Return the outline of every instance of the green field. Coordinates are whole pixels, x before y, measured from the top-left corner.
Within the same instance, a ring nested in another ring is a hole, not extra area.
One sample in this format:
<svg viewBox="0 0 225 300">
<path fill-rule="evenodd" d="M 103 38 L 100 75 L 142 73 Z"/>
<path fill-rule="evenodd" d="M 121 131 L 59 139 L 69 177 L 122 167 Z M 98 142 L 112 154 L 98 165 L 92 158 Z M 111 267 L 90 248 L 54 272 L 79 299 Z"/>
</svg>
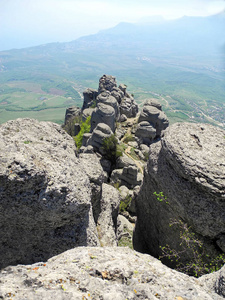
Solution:
<svg viewBox="0 0 225 300">
<path fill-rule="evenodd" d="M 106 53 L 100 49 L 91 51 L 79 50 L 61 50 L 57 45 L 51 44 L 50 45 L 5 52 L 0 52 L 0 123 L 20 117 L 28 117 L 40 120 L 52 121 L 63 124 L 66 108 L 75 105 L 81 107 L 83 102 L 82 93 L 86 87 L 98 88 L 98 80 L 104 74 L 110 74 L 116 77 L 118 84 L 125 83 L 128 87 L 128 92 L 134 94 L 135 99 L 140 106 L 149 98 L 157 98 L 161 103 L 171 123 L 179 121 L 200 122 L 206 122 L 225 127 L 225 70 L 215 71 L 201 61 L 188 65 L 184 57 L 182 66 L 175 63 L 176 58 L 161 60 L 159 56 L 150 61 L 138 59 L 136 55 L 117 52 L 113 48 Z"/>
</svg>

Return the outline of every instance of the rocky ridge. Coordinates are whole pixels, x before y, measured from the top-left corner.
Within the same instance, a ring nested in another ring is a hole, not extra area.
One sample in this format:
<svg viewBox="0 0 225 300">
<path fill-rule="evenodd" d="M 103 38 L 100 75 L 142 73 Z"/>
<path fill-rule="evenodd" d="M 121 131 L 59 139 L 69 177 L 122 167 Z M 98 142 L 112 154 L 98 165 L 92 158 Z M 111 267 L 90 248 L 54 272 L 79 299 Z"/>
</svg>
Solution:
<svg viewBox="0 0 225 300">
<path fill-rule="evenodd" d="M 159 256 L 158 246 L 166 242 L 167 234 L 170 241 L 178 241 L 178 231 L 169 236 L 168 223 L 171 216 L 179 217 L 193 227 L 212 254 L 216 247 L 223 252 L 224 240 L 223 232 L 224 178 L 222 156 L 224 131 L 219 131 L 206 125 L 181 124 L 171 126 L 168 130 L 168 121 L 159 103 L 153 99 L 147 100 L 139 114 L 133 97 L 127 93 L 125 84 L 117 87 L 115 76 L 104 75 L 100 78 L 98 90 L 88 89 L 84 92 L 84 103 L 82 109 L 70 108 L 66 111 L 65 123 L 70 129 L 70 134 L 79 133 L 80 120 L 91 116 L 91 125 L 90 132 L 83 135 L 83 147 L 77 149 L 72 138 L 56 124 L 28 119 L 20 119 L 8 122 L 0 126 L 0 162 L 2 167 L 0 171 L 0 225 L 2 229 L 0 237 L 2 246 L 1 255 L 2 270 L 0 274 L 0 299 L 47 299 L 51 297 L 58 299 L 149 299 L 220 299 L 224 294 L 224 267 L 218 272 L 196 279 L 170 269 L 151 256 L 115 246 L 125 243 L 131 245 L 132 231 L 137 217 L 134 240 L 134 245 L 137 250 Z M 114 164 L 104 157 L 102 146 L 104 139 L 114 134 L 123 153 Z M 151 196 L 155 191 L 165 193 L 168 197 L 169 204 L 153 202 Z M 21 263 L 28 265 L 6 266 Z M 216 146 L 213 141 L 212 132 L 216 139 Z M 209 140 L 211 149 L 206 145 Z"/>
<path fill-rule="evenodd" d="M 24 265 L 12 266 L 2 270 L 0 273 L 1 284 L 0 289 L 0 299 L 31 299 L 35 300 L 42 299 L 49 300 L 53 298 L 57 300 L 78 299 L 91 299 L 114 300 L 128 299 L 132 300 L 139 299 L 148 299 L 155 300 L 159 299 L 168 300 L 194 300 L 198 299 L 205 300 L 216 300 L 223 299 L 224 291 L 224 284 L 221 284 L 223 276 L 222 270 L 207 277 L 198 280 L 173 270 L 165 266 L 158 260 L 148 255 L 136 252 L 128 248 L 118 247 L 78 247 L 51 258 L 46 262 L 42 262 L 32 265 Z M 220 295 L 215 293 L 214 288 L 219 291 Z"/>
<path fill-rule="evenodd" d="M 224 161 L 225 153 L 225 134 L 224 130 L 205 124 L 176 123 L 169 127 L 159 142 L 153 143 L 150 147 L 150 154 L 148 164 L 145 170 L 144 181 L 136 201 L 137 215 L 137 220 L 135 233 L 134 246 L 137 250 L 149 253 L 157 257 L 163 254 L 161 248 L 166 245 L 171 245 L 177 252 L 182 251 L 180 245 L 181 241 L 180 236 L 182 229 L 178 226 L 169 227 L 171 223 L 181 223 L 185 226 L 190 227 L 197 240 L 203 243 L 201 250 L 203 261 L 208 259 L 202 254 L 207 252 L 211 260 L 225 251 L 224 237 L 225 227 L 225 165 Z M 192 254 L 186 251 L 185 255 L 181 255 L 181 260 L 184 264 L 189 260 L 193 260 Z M 161 193 L 168 198 L 158 202 L 154 193 Z"/>
</svg>

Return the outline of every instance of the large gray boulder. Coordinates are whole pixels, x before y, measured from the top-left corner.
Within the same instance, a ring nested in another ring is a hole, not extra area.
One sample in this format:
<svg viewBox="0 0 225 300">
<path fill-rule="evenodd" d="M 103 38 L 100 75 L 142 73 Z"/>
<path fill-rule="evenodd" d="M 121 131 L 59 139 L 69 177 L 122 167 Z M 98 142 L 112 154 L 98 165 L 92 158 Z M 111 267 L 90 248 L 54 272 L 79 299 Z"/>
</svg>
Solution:
<svg viewBox="0 0 225 300">
<path fill-rule="evenodd" d="M 162 131 L 163 131 L 168 127 L 169 123 L 169 122 L 164 112 L 163 112 L 154 105 L 152 105 L 152 103 L 147 102 L 146 105 L 144 105 L 141 111 L 139 118 L 138 123 L 145 121 L 149 122 L 156 130 L 156 136 L 159 137 L 162 135 Z"/>
<path fill-rule="evenodd" d="M 89 145 L 93 146 L 94 150 L 103 154 L 103 150 L 102 148 L 103 144 L 103 140 L 108 137 L 110 137 L 113 133 L 112 131 L 108 125 L 104 123 L 99 123 L 92 133 L 90 137 L 87 142 L 87 145 Z"/>
<path fill-rule="evenodd" d="M 109 105 L 114 108 L 116 120 L 118 120 L 120 116 L 119 111 L 119 106 L 117 101 L 116 98 L 111 95 L 109 91 L 106 91 L 102 92 L 102 93 L 98 95 L 97 99 L 97 103 L 103 103 L 107 105 Z"/>
<path fill-rule="evenodd" d="M 91 185 L 82 165 L 75 154 L 76 150 L 73 139 L 58 125 L 48 122 L 40 122 L 30 119 L 18 119 L 6 123 L 0 126 L 0 222 L 1 231 L 0 238 L 0 246 L 1 267 L 11 264 L 23 263 L 25 264 L 45 260 L 54 255 L 76 246 L 90 246 L 99 245 L 96 228 L 93 216 L 91 202 Z"/>
<path fill-rule="evenodd" d="M 115 128 L 116 116 L 114 108 L 112 106 L 102 103 L 98 103 L 97 106 L 93 112 L 91 116 L 91 132 L 94 130 L 99 123 L 103 123 L 109 126 L 112 131 L 115 132 Z"/>
<path fill-rule="evenodd" d="M 88 88 L 83 92 L 84 99 L 83 102 L 82 111 L 92 106 L 95 106 L 96 104 L 96 98 L 98 94 L 98 91 L 94 89 Z"/>
<path fill-rule="evenodd" d="M 65 117 L 65 121 L 64 124 L 66 125 L 70 121 L 76 117 L 82 116 L 81 115 L 81 109 L 79 107 L 73 106 L 74 107 L 70 107 L 66 109 Z"/>
<path fill-rule="evenodd" d="M 133 189 L 135 186 L 140 185 L 141 185 L 143 180 L 143 176 L 142 174 L 138 172 L 138 169 L 136 165 L 128 165 L 130 166 L 126 166 L 122 169 L 116 169 L 112 171 L 111 177 L 110 179 L 112 183 L 120 183 L 120 185 L 125 185 L 129 189 Z"/>
<path fill-rule="evenodd" d="M 144 181 L 136 202 L 137 208 L 137 221 L 134 242 L 135 249 L 149 253 L 157 257 L 162 254 L 160 246 L 172 245 L 170 246 L 178 252 L 180 248 L 180 234 L 181 230 L 174 225 L 172 229 L 169 225 L 172 220 L 182 220 L 182 223 L 187 224 L 195 234 L 196 238 L 202 242 L 204 246 L 201 251 L 204 251 L 210 255 L 211 259 L 220 253 L 218 249 L 224 252 L 225 242 L 224 236 L 225 226 L 225 130 L 205 124 L 178 123 L 173 125 L 165 132 L 165 136 L 159 142 L 155 143 L 150 146 L 150 154 L 148 164 L 145 172 Z M 158 193 L 162 192 L 167 197 L 167 201 L 157 201 L 157 198 L 153 193 Z M 188 251 L 182 256 L 182 260 L 191 259 L 191 255 Z"/>
<path fill-rule="evenodd" d="M 121 103 L 120 106 L 120 113 L 121 115 L 125 115 L 126 117 L 131 118 L 136 117 L 136 116 L 138 112 L 138 106 L 136 102 L 134 100 L 132 96 L 131 96 L 128 95 L 123 98 Z"/>
<path fill-rule="evenodd" d="M 117 87 L 116 78 L 114 76 L 108 75 L 103 75 L 99 80 L 99 84 L 98 93 L 100 94 L 102 92 L 107 90 L 107 91 L 111 92 L 113 89 L 113 88 Z"/>
<path fill-rule="evenodd" d="M 14 299 L 51 300 L 94 299 L 98 300 L 145 299 L 158 300 L 156 299 L 171 300 L 194 300 L 198 299 L 203 300 L 221 300 L 224 298 L 217 294 L 206 285 L 194 278 L 170 269 L 154 258 L 148 255 L 139 253 L 123 247 L 79 247 L 67 251 L 50 259 L 46 262 L 42 262 L 32 265 L 21 265 L 7 268 L 2 270 L 0 274 L 0 297 L 3 299 Z"/>
<path fill-rule="evenodd" d="M 150 122 L 146 121 L 143 121 L 138 124 L 135 134 L 138 138 L 142 140 L 143 142 L 144 143 L 149 145 L 151 142 L 151 141 L 155 139 L 156 135 L 156 129 L 152 126 Z"/>
</svg>

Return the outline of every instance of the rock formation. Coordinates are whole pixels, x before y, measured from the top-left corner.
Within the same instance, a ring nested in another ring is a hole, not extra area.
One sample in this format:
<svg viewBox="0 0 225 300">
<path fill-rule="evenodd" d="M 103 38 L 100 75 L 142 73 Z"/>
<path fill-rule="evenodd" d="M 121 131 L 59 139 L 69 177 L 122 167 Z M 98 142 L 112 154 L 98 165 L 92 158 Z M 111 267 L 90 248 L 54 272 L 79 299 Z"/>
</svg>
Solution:
<svg viewBox="0 0 225 300">
<path fill-rule="evenodd" d="M 0 299 L 13 299 L 52 300 L 92 299 L 101 300 L 142 299 L 185 300 L 183 299 L 194 300 L 198 299 L 205 300 L 221 300 L 224 298 L 215 293 L 214 284 L 222 278 L 219 272 L 215 273 L 210 286 L 207 285 L 207 280 L 203 278 L 201 281 L 170 269 L 165 266 L 158 260 L 150 256 L 133 251 L 128 248 L 118 247 L 111 248 L 89 247 L 79 247 L 67 251 L 44 262 L 37 263 L 33 265 L 22 265 L 10 267 L 3 269 L 0 273 Z"/>
<path fill-rule="evenodd" d="M 76 117 L 81 115 L 81 109 L 78 107 L 70 107 L 66 109 L 65 120 L 65 125 L 71 120 L 75 118 Z"/>
<path fill-rule="evenodd" d="M 205 124 L 178 123 L 173 125 L 166 130 L 165 135 L 160 141 L 151 145 L 149 160 L 144 176 L 144 181 L 136 202 L 137 210 L 137 221 L 134 242 L 135 249 L 152 254 L 156 257 L 162 254 L 160 246 L 164 246 L 169 245 L 178 252 L 180 248 L 180 229 L 175 226 L 171 229 L 169 223 L 180 220 L 194 231 L 196 239 L 201 240 L 211 259 L 214 257 L 225 249 L 224 239 L 225 225 L 225 139 L 225 132 L 221 129 Z M 154 193 L 155 191 L 158 195 L 161 191 L 167 197 L 166 201 L 158 201 Z M 183 261 L 190 259 L 188 252 L 181 256 Z"/>
<path fill-rule="evenodd" d="M 161 105 L 155 99 L 151 99 L 147 101 L 146 101 L 140 113 L 138 124 L 135 134 L 144 144 L 148 144 L 148 145 L 156 138 L 161 136 L 163 131 L 168 127 L 169 123 L 169 122 L 166 116 L 161 110 Z"/>
<path fill-rule="evenodd" d="M 97 214 L 103 213 L 110 216 L 111 209 L 106 213 L 106 207 L 102 213 L 101 208 L 96 213 L 96 208 L 102 200 L 102 185 L 107 178 L 95 154 L 91 154 L 91 164 L 87 154 L 79 159 L 75 156 L 76 150 L 74 141 L 59 125 L 48 122 L 40 122 L 29 119 L 19 119 L 0 125 L 0 183 L 0 225 L 1 229 L 0 242 L 1 267 L 11 264 L 36 262 L 45 260 L 50 257 L 71 248 L 79 246 L 95 246 L 100 244 L 96 226 L 98 219 Z M 115 224 L 109 219 L 107 229 L 111 226 L 115 229 Z M 116 212 L 116 207 L 113 212 L 113 218 L 115 218 Z M 117 244 L 116 238 L 111 243 Z M 105 230 L 102 226 L 102 236 Z M 94 209 L 93 213 L 92 204 Z"/>
</svg>

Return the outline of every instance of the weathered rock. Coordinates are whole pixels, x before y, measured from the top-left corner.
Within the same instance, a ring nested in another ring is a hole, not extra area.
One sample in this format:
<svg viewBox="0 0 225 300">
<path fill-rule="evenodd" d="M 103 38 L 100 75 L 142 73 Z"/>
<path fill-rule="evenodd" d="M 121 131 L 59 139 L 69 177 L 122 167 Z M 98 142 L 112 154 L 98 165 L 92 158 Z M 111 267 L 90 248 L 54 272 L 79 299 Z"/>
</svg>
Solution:
<svg viewBox="0 0 225 300">
<path fill-rule="evenodd" d="M 116 98 L 117 102 L 120 104 L 124 96 L 124 94 L 121 89 L 120 89 L 116 87 L 115 86 L 111 92 L 111 95 Z"/>
<path fill-rule="evenodd" d="M 84 133 L 83 136 L 82 142 L 82 146 L 86 147 L 87 145 L 87 143 L 92 134 L 90 133 Z"/>
<path fill-rule="evenodd" d="M 88 141 L 87 140 L 87 145 L 89 145 L 93 146 L 94 150 L 99 152 L 102 153 L 103 153 L 102 147 L 103 143 L 103 140 L 108 137 L 110 137 L 113 133 L 108 125 L 103 123 L 99 123 L 92 133 L 92 134 Z"/>
<path fill-rule="evenodd" d="M 147 121 L 143 121 L 138 124 L 135 134 L 137 137 L 142 139 L 145 144 L 150 144 L 152 140 L 156 137 L 156 129 Z"/>
<path fill-rule="evenodd" d="M 117 222 L 118 222 L 117 232 L 118 244 L 120 246 L 127 246 L 131 248 L 132 250 L 132 238 L 133 234 L 134 224 L 130 223 L 127 218 L 122 215 L 119 215 L 118 218 Z"/>
<path fill-rule="evenodd" d="M 174 299 L 179 300 L 183 299 L 192 300 L 200 299 L 203 300 L 222 300 L 223 298 L 201 283 L 196 279 L 170 269 L 154 258 L 148 255 L 139 253 L 123 247 L 79 247 L 67 251 L 50 259 L 45 263 L 39 263 L 32 265 L 9 267 L 1 271 L 0 276 L 1 284 L 0 288 L 1 298 L 5 300 L 11 296 L 12 299 L 52 300 L 85 299 L 121 300 L 122 299 L 145 299 L 158 300 L 156 299 L 170 300 Z"/>
<path fill-rule="evenodd" d="M 136 186 L 141 184 L 143 180 L 143 175 L 140 173 L 138 173 L 138 170 L 136 166 L 133 165 L 127 166 L 122 169 L 114 169 L 111 175 L 111 181 L 112 183 L 116 183 L 118 182 L 121 184 L 119 185 L 124 185 L 126 186 L 130 189 L 132 189 Z"/>
<path fill-rule="evenodd" d="M 163 112 L 154 106 L 149 105 L 145 105 L 142 109 L 139 118 L 138 123 L 145 121 L 149 122 L 156 130 L 156 135 L 157 137 L 161 136 L 162 131 L 166 129 L 168 127 L 169 123 L 169 122 L 164 112 Z"/>
<path fill-rule="evenodd" d="M 98 94 L 98 91 L 94 89 L 88 88 L 83 92 L 84 99 L 83 102 L 82 111 L 92 106 L 96 105 L 96 98 Z"/>
<path fill-rule="evenodd" d="M 95 108 L 87 108 L 83 110 L 82 113 L 82 118 L 83 122 L 90 116 L 92 116 L 92 114 L 95 110 Z"/>
<path fill-rule="evenodd" d="M 161 105 L 157 100 L 153 98 L 154 99 L 148 99 L 144 104 L 144 106 L 153 106 L 160 110 L 162 110 L 162 106 Z"/>
<path fill-rule="evenodd" d="M 112 106 L 104 104 L 105 103 L 98 103 L 96 108 L 93 112 L 91 116 L 91 132 L 94 130 L 99 123 L 103 123 L 109 126 L 114 133 L 115 129 L 115 125 L 116 117 L 114 108 Z"/>
<path fill-rule="evenodd" d="M 97 227 L 98 235 L 100 242 L 101 246 L 117 246 L 117 220 L 119 209 L 120 199 L 120 195 L 117 189 L 116 189 L 112 186 L 108 184 L 103 184 L 102 187 L 101 204 L 100 202 L 101 211 L 97 221 Z"/>
<path fill-rule="evenodd" d="M 103 75 L 99 80 L 99 87 L 98 92 L 99 94 L 104 91 L 106 90 L 110 92 L 114 89 L 113 88 L 117 87 L 116 80 L 117 79 L 113 76 L 109 75 Z"/>
<path fill-rule="evenodd" d="M 46 259 L 70 248 L 81 245 L 98 245 L 99 243 L 93 217 L 91 203 L 91 186 L 87 175 L 83 170 L 83 166 L 75 155 L 75 147 L 73 139 L 58 125 L 48 122 L 40 122 L 29 119 L 18 119 L 6 123 L 0 126 L 0 184 L 0 225 L 1 229 L 0 244 L 1 267 L 11 264 L 35 262 Z"/>
<path fill-rule="evenodd" d="M 100 213 L 101 213 L 101 205 L 102 191 L 102 187 L 103 183 L 107 181 L 107 177 L 105 172 L 104 172 L 100 163 L 100 159 L 98 158 L 96 154 L 86 154 L 84 153 L 79 155 L 79 159 L 82 164 L 83 168 L 83 169 L 89 178 L 91 184 L 92 194 L 91 200 L 94 219 L 96 224 Z M 107 219 L 105 219 L 105 222 L 107 222 Z"/>
<path fill-rule="evenodd" d="M 81 109 L 78 107 L 72 106 L 74 107 L 70 107 L 66 109 L 65 120 L 65 125 L 72 119 L 76 117 L 81 115 Z"/>
<path fill-rule="evenodd" d="M 120 155 L 117 159 L 116 163 L 116 167 L 117 169 L 121 169 L 125 167 L 132 166 L 136 166 L 135 162 L 125 154 L 123 153 L 121 157 Z"/>
<path fill-rule="evenodd" d="M 127 121 L 127 116 L 124 114 L 123 113 L 120 117 L 120 122 L 124 122 Z"/>
<path fill-rule="evenodd" d="M 97 103 L 102 103 L 108 105 L 109 105 L 114 108 L 116 120 L 118 120 L 120 116 L 119 107 L 118 103 L 115 97 L 112 96 L 109 91 L 105 91 L 103 92 L 97 96 Z"/>
<path fill-rule="evenodd" d="M 208 289 L 212 291 L 225 298 L 225 266 L 223 266 L 219 271 L 208 274 L 203 276 L 199 278 L 199 282 L 203 285 L 203 287 Z"/>
<path fill-rule="evenodd" d="M 136 117 L 136 116 L 138 112 L 138 106 L 136 102 L 134 101 L 133 97 L 124 97 L 120 105 L 120 113 L 121 115 L 125 115 L 126 117 L 131 118 Z"/>
<path fill-rule="evenodd" d="M 143 184 L 136 203 L 137 207 L 137 224 L 134 242 L 135 249 L 149 253 L 157 257 L 161 254 L 160 246 L 171 245 L 175 250 L 179 251 L 180 235 L 180 229 L 173 226 L 172 231 L 169 225 L 170 220 L 181 220 L 189 226 L 194 232 L 199 240 L 203 242 L 205 251 L 208 252 L 211 258 L 218 254 L 218 245 L 223 252 L 224 246 L 224 241 L 223 237 L 225 230 L 225 163 L 224 159 L 225 155 L 225 131 L 207 124 L 176 123 L 167 129 L 164 137 L 159 142 L 155 143 L 150 146 L 150 155 L 148 165 L 145 174 Z M 164 202 L 159 202 L 153 194 L 155 192 L 162 192 L 167 198 L 168 205 Z M 188 253 L 182 256 L 182 259 L 188 259 Z"/>
</svg>

